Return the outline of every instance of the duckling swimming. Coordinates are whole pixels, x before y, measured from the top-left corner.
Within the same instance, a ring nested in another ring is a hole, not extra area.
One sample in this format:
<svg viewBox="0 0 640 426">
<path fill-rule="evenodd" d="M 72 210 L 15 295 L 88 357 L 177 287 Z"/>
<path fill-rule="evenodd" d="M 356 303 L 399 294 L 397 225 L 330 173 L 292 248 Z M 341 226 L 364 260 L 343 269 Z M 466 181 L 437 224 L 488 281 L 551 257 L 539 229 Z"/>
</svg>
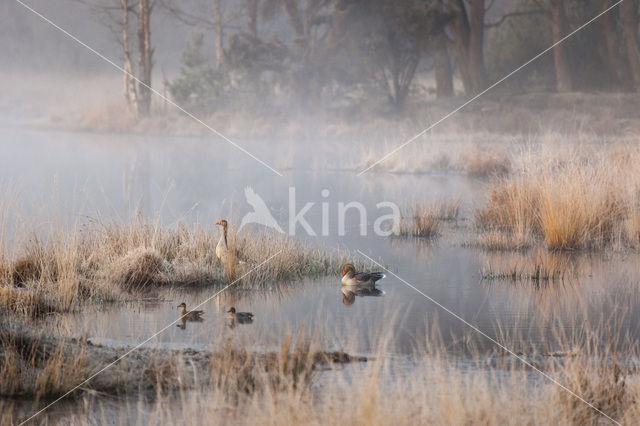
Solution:
<svg viewBox="0 0 640 426">
<path fill-rule="evenodd" d="M 236 308 L 232 307 L 226 312 L 229 313 L 229 320 L 233 323 L 248 324 L 253 322 L 253 314 L 249 312 L 236 312 Z"/>
<path fill-rule="evenodd" d="M 342 277 L 341 281 L 342 285 L 349 286 L 370 286 L 375 284 L 375 283 L 386 276 L 380 272 L 356 272 L 355 268 L 353 264 L 345 264 L 342 269 Z"/>
<path fill-rule="evenodd" d="M 202 316 L 204 312 L 200 310 L 191 311 L 187 311 L 186 306 L 186 302 L 185 304 L 184 302 L 177 306 L 178 308 L 182 308 L 181 315 L 181 319 L 187 321 L 202 321 L 201 315 Z"/>
</svg>

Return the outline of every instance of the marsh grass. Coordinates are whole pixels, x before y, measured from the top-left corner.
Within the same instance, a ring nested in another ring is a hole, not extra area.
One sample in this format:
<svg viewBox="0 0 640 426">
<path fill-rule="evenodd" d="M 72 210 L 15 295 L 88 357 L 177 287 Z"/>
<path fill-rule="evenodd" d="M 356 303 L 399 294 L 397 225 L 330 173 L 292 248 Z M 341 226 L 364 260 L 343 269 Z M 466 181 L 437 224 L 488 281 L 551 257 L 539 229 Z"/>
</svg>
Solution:
<svg viewBox="0 0 640 426">
<path fill-rule="evenodd" d="M 579 268 L 576 264 L 576 260 L 570 255 L 563 252 L 548 251 L 543 249 L 538 249 L 522 253 L 520 252 L 487 256 L 481 274 L 484 280 L 530 281 L 535 283 L 562 282 L 566 279 L 571 279 L 576 277 Z"/>
<path fill-rule="evenodd" d="M 64 342 L 58 346 L 50 346 L 42 342 L 23 336 L 5 335 L 0 336 L 2 343 L 2 350 L 0 354 L 0 394 L 7 397 L 30 398 L 48 400 L 53 399 L 67 392 L 83 380 L 83 375 L 87 373 L 84 363 L 84 351 L 81 347 L 68 352 Z"/>
<path fill-rule="evenodd" d="M 45 314 L 56 312 L 59 310 L 53 302 L 49 301 L 47 297 L 37 290 L 27 291 L 22 289 L 18 289 L 10 287 L 0 287 L 0 307 L 12 313 L 16 313 L 24 317 L 29 318 L 39 317 Z"/>
<path fill-rule="evenodd" d="M 401 210 L 401 218 L 399 226 L 395 233 L 399 236 L 410 236 L 426 238 L 432 238 L 436 237 L 440 234 L 442 221 L 453 221 L 457 219 L 460 211 L 461 201 L 457 200 L 445 200 L 435 203 L 415 202 L 408 207 Z"/>
<path fill-rule="evenodd" d="M 388 356 L 388 342 L 381 340 L 367 363 L 339 352 L 323 352 L 317 345 L 322 336 L 305 337 L 304 331 L 286 334 L 276 351 L 256 352 L 241 338 L 229 338 L 210 352 L 142 349 L 111 370 L 111 374 L 98 376 L 91 386 L 95 391 L 118 395 L 128 401 L 141 398 L 135 409 L 149 413 L 151 424 L 210 424 L 212 418 L 221 423 L 253 424 L 258 417 L 263 424 L 460 424 L 600 424 L 605 419 L 586 405 L 514 358 L 495 348 L 473 344 L 481 336 L 471 333 L 458 343 L 471 351 L 461 358 L 449 343 L 445 343 L 436 320 L 425 332 L 424 340 L 416 343 L 408 366 Z M 533 343 L 520 326 L 497 336 L 498 340 L 610 416 L 625 424 L 636 424 L 640 418 L 637 401 L 640 396 L 640 382 L 634 360 L 638 354 L 638 343 L 621 326 L 637 313 L 621 310 L 613 313 L 611 319 L 595 320 L 586 312 L 575 313 L 582 326 L 568 329 L 559 319 L 560 310 L 550 312 L 550 318 L 536 318 L 549 332 Z M 70 380 L 78 378 L 75 368 L 63 369 L 76 359 L 84 375 L 126 349 L 96 347 L 76 342 L 69 346 L 54 344 L 47 346 L 13 336 L 11 348 L 1 371 L 0 386 L 27 384 L 32 396 L 57 394 L 67 386 L 66 381 L 51 374 L 56 365 Z M 81 403 L 66 407 L 62 421 L 72 419 L 73 423 L 104 422 L 109 419 L 130 420 L 129 414 L 120 410 L 104 412 L 101 398 L 83 398 Z M 26 397 L 29 393 L 6 387 L 16 397 Z M 6 418 L 21 418 L 7 405 Z M 46 412 L 41 420 L 55 420 L 54 413 Z M 36 365 L 30 370 L 20 368 L 20 362 Z M 339 367 L 342 362 L 353 362 L 347 369 Z M 67 361 L 61 364 L 59 353 Z"/>
<path fill-rule="evenodd" d="M 303 332 L 286 334 L 277 351 L 260 352 L 248 350 L 242 342 L 228 339 L 212 351 L 175 350 L 142 348 L 124 358 L 107 373 L 97 376 L 73 394 L 71 398 L 77 398 L 87 391 L 100 392 L 129 397 L 139 395 L 158 398 L 183 390 L 216 390 L 224 393 L 228 404 L 237 405 L 241 399 L 264 393 L 308 392 L 310 383 L 316 371 L 351 362 L 364 362 L 366 358 L 351 356 L 342 352 L 327 352 L 320 350 Z M 128 348 L 103 347 L 74 339 L 57 339 L 14 332 L 2 334 L 0 353 L 0 395 L 21 400 L 50 401 L 68 392 L 111 361 L 125 353 Z"/>
<path fill-rule="evenodd" d="M 495 148 L 483 147 L 478 146 L 463 155 L 464 172 L 468 175 L 474 177 L 482 177 L 506 175 L 511 171 L 511 162 L 510 157 L 506 151 Z"/>
<path fill-rule="evenodd" d="M 573 250 L 578 249 L 598 249 L 623 245 L 636 246 L 638 242 L 638 201 L 637 194 L 640 187 L 639 171 L 640 149 L 631 146 L 617 147 L 596 151 L 585 150 L 583 154 L 568 158 L 546 158 L 541 162 L 508 177 L 497 180 L 494 184 L 489 198 L 483 207 L 476 212 L 476 223 L 481 230 L 506 234 L 505 240 L 515 239 L 521 241 L 524 236 L 539 237 L 549 249 Z"/>
<path fill-rule="evenodd" d="M 244 232 L 230 238 L 232 246 L 240 251 L 246 259 L 241 263 L 235 258 L 223 265 L 215 254 L 218 231 L 196 225 L 189 227 L 181 225 L 173 227 L 137 222 L 125 225 L 113 223 L 107 224 L 97 221 L 89 221 L 77 225 L 69 231 L 59 229 L 46 236 L 29 238 L 22 248 L 11 256 L 4 253 L 0 258 L 0 304 L 15 312 L 22 312 L 26 315 L 48 311 L 47 306 L 55 306 L 56 311 L 74 310 L 83 300 L 111 301 L 142 294 L 153 294 L 159 287 L 174 286 L 221 286 L 243 276 L 274 254 L 272 259 L 244 277 L 239 285 L 249 288 L 289 283 L 305 276 L 328 274 L 337 274 L 341 266 L 350 260 L 345 252 L 329 252 L 308 246 L 289 237 L 267 232 Z"/>
<path fill-rule="evenodd" d="M 313 351 L 305 341 L 289 340 L 282 344 L 280 352 L 255 357 L 245 350 L 232 347 L 212 359 L 213 384 L 191 393 L 180 393 L 178 397 L 163 396 L 156 399 L 148 409 L 156 423 L 187 424 L 208 424 L 213 416 L 222 423 L 251 424 L 258 417 L 263 424 L 349 424 L 358 425 L 381 424 L 452 424 L 456 425 L 479 424 L 601 424 L 606 419 L 584 403 L 514 359 L 498 351 L 477 351 L 459 368 L 442 341 L 433 335 L 417 348 L 411 369 L 405 370 L 385 359 L 383 346 L 371 362 L 353 364 L 347 372 L 334 371 L 319 382 L 313 368 Z M 555 332 L 546 345 L 555 350 L 540 352 L 530 349 L 521 355 L 540 369 L 616 420 L 626 424 L 637 424 L 640 413 L 637 406 L 640 388 L 633 364 L 619 362 L 620 358 L 631 359 L 637 354 L 637 346 L 616 329 L 601 323 L 594 328 L 586 328 L 569 336 L 559 323 L 552 327 Z M 530 342 L 518 334 L 500 339 L 507 347 L 531 348 Z"/>
</svg>

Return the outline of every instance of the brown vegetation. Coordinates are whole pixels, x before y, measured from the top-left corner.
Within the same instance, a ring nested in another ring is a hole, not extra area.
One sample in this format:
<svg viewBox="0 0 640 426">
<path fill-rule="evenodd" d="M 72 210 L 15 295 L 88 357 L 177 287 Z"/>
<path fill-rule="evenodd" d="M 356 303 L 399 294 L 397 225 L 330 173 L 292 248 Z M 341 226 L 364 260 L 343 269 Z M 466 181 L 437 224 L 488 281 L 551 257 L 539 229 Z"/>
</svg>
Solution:
<svg viewBox="0 0 640 426">
<path fill-rule="evenodd" d="M 510 235 L 540 237 L 549 249 L 576 249 L 609 247 L 620 243 L 635 247 L 638 243 L 638 216 L 640 183 L 637 167 L 640 151 L 634 146 L 618 146 L 611 148 L 606 148 L 598 152 L 587 150 L 581 155 L 575 155 L 570 158 L 546 158 L 512 176 L 498 180 L 493 187 L 488 201 L 476 214 L 476 222 L 480 228 Z"/>
<path fill-rule="evenodd" d="M 575 277 L 577 268 L 575 264 L 575 260 L 568 254 L 561 252 L 557 252 L 538 249 L 531 252 L 521 253 L 511 253 L 507 254 L 501 253 L 488 256 L 485 265 L 482 270 L 482 278 L 487 280 L 506 279 L 514 281 L 519 281 L 523 280 L 537 283 L 553 281 L 563 281 L 567 278 L 571 278 Z"/>
<path fill-rule="evenodd" d="M 289 282 L 305 276 L 337 273 L 340 266 L 348 260 L 345 254 L 327 252 L 307 246 L 289 237 L 267 233 L 241 234 L 234 243 L 247 259 L 245 263 L 236 266 L 231 270 L 217 259 L 215 252 L 218 234 L 211 228 L 181 226 L 170 228 L 142 223 L 124 225 L 96 223 L 80 224 L 70 231 L 56 231 L 41 239 L 30 239 L 24 245 L 24 250 L 12 256 L 5 254 L 1 256 L 0 274 L 1 306 L 29 316 L 51 311 L 54 305 L 57 311 L 73 310 L 81 300 L 112 300 L 132 294 L 149 293 L 161 286 L 176 285 L 222 285 L 245 275 L 255 268 L 257 269 L 242 279 L 241 286 L 264 285 L 275 282 Z M 256 268 L 272 255 L 272 260 Z"/>
</svg>

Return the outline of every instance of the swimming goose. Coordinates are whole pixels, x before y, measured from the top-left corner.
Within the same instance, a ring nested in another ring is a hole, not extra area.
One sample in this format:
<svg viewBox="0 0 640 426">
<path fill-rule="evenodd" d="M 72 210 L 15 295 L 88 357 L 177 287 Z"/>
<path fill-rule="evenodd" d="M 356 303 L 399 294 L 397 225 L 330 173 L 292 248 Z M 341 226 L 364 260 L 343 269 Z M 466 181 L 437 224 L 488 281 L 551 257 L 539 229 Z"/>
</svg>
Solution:
<svg viewBox="0 0 640 426">
<path fill-rule="evenodd" d="M 204 312 L 200 310 L 191 311 L 187 311 L 186 306 L 186 302 L 185 304 L 184 302 L 177 306 L 178 308 L 182 308 L 181 317 L 182 320 L 191 321 L 202 321 L 202 320 L 201 316 Z"/>
<path fill-rule="evenodd" d="M 232 307 L 226 312 L 229 313 L 229 318 L 232 322 L 237 321 L 237 322 L 242 324 L 247 323 L 252 323 L 253 321 L 253 314 L 249 312 L 236 312 L 236 308 Z"/>
<path fill-rule="evenodd" d="M 356 272 L 355 268 L 353 264 L 345 264 L 342 269 L 342 280 L 341 278 L 342 285 L 351 286 L 358 286 L 373 285 L 385 276 L 382 272 Z"/>
<path fill-rule="evenodd" d="M 227 235 L 228 224 L 226 220 L 222 219 L 214 224 L 222 226 L 222 232 L 218 243 L 216 247 L 216 255 L 224 264 L 229 260 L 229 256 L 232 252 L 228 244 L 228 240 Z M 235 249 L 233 253 L 235 255 L 234 259 L 234 263 L 244 263 L 245 258 L 242 255 L 239 250 Z"/>
</svg>

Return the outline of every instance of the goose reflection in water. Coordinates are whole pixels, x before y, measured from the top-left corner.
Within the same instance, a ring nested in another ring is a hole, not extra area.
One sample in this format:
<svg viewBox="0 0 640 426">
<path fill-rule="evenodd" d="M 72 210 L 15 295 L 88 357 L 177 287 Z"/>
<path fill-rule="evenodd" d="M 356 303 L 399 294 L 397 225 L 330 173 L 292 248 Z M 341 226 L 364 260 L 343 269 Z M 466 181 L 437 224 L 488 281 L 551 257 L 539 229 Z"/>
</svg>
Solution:
<svg viewBox="0 0 640 426">
<path fill-rule="evenodd" d="M 355 304 L 356 296 L 365 297 L 381 297 L 385 294 L 383 290 L 381 290 L 373 285 L 368 286 L 342 286 L 342 301 L 344 305 L 349 306 Z"/>
</svg>

